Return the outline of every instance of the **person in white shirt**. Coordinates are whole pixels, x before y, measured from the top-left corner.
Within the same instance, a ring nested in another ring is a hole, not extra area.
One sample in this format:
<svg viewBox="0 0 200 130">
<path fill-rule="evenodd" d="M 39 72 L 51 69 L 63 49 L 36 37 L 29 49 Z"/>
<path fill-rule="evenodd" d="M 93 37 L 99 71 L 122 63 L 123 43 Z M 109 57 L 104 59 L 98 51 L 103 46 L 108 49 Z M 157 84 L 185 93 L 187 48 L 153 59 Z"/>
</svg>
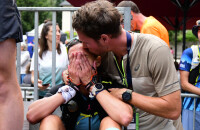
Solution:
<svg viewBox="0 0 200 130">
<path fill-rule="evenodd" d="M 21 77 L 20 82 L 22 85 L 22 82 L 26 74 L 26 67 L 30 61 L 30 55 L 28 51 L 27 50 L 27 44 L 23 42 L 21 42 L 21 64 L 20 62 L 21 66 L 20 72 L 21 71 L 20 73 Z"/>
<path fill-rule="evenodd" d="M 40 46 L 38 60 L 38 82 L 39 94 L 39 98 L 43 98 L 47 91 L 47 89 L 52 87 L 52 63 L 52 34 L 53 36 L 52 29 L 52 23 L 53 22 L 49 21 L 48 22 L 44 24 L 41 34 L 40 43 L 39 41 Z M 61 44 L 60 41 L 61 34 L 60 33 L 60 29 L 57 23 L 56 28 L 56 73 L 55 71 L 56 77 L 56 85 L 61 84 L 63 83 L 62 76 L 61 76 L 63 71 L 67 68 L 68 63 L 68 59 L 67 52 L 65 45 Z M 31 78 L 31 82 L 34 83 L 34 60 L 32 60 L 30 70 L 32 75 Z M 34 53 L 32 59 L 34 59 L 35 55 Z"/>
</svg>

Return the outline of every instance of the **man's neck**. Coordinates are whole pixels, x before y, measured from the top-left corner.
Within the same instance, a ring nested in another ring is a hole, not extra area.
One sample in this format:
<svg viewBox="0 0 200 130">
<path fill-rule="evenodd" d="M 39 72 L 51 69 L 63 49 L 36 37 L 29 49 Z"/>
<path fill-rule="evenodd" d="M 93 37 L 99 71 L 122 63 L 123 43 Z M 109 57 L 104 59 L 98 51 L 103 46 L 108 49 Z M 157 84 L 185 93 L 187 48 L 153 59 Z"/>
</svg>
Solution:
<svg viewBox="0 0 200 130">
<path fill-rule="evenodd" d="M 117 60 L 121 60 L 122 57 L 126 54 L 127 54 L 127 41 L 126 32 L 123 28 L 122 30 L 122 32 L 116 39 L 115 37 L 112 41 L 111 50 L 114 54 L 116 56 Z"/>
<path fill-rule="evenodd" d="M 147 18 L 146 16 L 145 16 L 141 13 L 139 13 L 137 17 L 139 17 L 137 19 L 138 21 L 137 24 L 140 31 L 144 23 Z"/>
</svg>

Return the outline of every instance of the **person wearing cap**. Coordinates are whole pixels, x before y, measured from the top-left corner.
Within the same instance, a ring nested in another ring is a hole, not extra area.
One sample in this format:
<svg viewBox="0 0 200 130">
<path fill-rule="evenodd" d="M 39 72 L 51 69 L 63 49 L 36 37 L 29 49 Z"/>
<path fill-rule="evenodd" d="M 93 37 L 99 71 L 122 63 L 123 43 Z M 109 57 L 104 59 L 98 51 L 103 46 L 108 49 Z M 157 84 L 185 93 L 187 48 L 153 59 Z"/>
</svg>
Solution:
<svg viewBox="0 0 200 130">
<path fill-rule="evenodd" d="M 148 34 L 152 34 L 160 38 L 166 42 L 169 47 L 170 47 L 169 40 L 169 35 L 167 30 L 157 19 L 152 16 L 147 17 L 142 14 L 139 9 L 137 5 L 132 1 L 122 1 L 116 6 L 119 7 L 131 7 L 131 13 L 132 17 L 131 24 L 131 31 L 140 31 L 140 33 Z"/>
<path fill-rule="evenodd" d="M 199 65 L 200 67 L 199 60 L 199 55 L 200 57 L 199 48 L 200 50 L 199 44 L 197 45 L 193 45 L 185 50 L 184 51 L 181 57 L 179 68 L 180 72 L 180 77 L 182 89 L 186 92 L 184 93 L 190 93 L 198 95 L 200 95 L 200 80 Z M 189 130 L 193 129 L 193 119 L 194 103 L 194 98 L 189 97 L 185 97 L 183 101 L 182 120 L 182 122 L 184 130 Z M 195 126 L 195 130 L 199 130 L 200 128 L 200 99 L 198 98 L 196 99 L 196 107 Z M 200 20 L 199 20 L 195 23 L 197 24 L 193 26 L 192 30 L 193 34 L 199 39 L 200 42 Z"/>
</svg>

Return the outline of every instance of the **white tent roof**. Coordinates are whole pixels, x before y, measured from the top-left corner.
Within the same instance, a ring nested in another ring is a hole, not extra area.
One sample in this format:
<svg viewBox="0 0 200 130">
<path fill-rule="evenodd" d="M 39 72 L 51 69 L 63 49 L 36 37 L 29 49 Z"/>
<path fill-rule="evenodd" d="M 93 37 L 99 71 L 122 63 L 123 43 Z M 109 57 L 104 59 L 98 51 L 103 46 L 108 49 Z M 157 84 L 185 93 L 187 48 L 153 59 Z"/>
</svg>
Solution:
<svg viewBox="0 0 200 130">
<path fill-rule="evenodd" d="M 32 30 L 26 33 L 27 36 L 35 36 L 35 29 Z M 38 32 L 39 32 L 38 36 L 39 38 L 44 24 L 43 22 L 42 24 L 38 26 Z"/>
</svg>

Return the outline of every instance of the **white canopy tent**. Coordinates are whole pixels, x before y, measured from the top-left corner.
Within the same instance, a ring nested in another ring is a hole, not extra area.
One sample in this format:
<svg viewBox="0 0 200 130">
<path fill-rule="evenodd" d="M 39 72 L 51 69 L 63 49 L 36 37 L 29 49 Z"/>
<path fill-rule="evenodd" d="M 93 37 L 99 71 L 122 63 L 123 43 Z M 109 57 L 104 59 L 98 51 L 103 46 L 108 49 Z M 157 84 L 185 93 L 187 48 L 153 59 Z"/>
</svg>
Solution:
<svg viewBox="0 0 200 130">
<path fill-rule="evenodd" d="M 27 37 L 30 36 L 35 36 L 35 29 L 32 30 L 26 33 Z M 39 38 L 44 24 L 45 23 L 42 23 L 42 24 L 38 26 L 39 36 L 38 34 Z"/>
</svg>

